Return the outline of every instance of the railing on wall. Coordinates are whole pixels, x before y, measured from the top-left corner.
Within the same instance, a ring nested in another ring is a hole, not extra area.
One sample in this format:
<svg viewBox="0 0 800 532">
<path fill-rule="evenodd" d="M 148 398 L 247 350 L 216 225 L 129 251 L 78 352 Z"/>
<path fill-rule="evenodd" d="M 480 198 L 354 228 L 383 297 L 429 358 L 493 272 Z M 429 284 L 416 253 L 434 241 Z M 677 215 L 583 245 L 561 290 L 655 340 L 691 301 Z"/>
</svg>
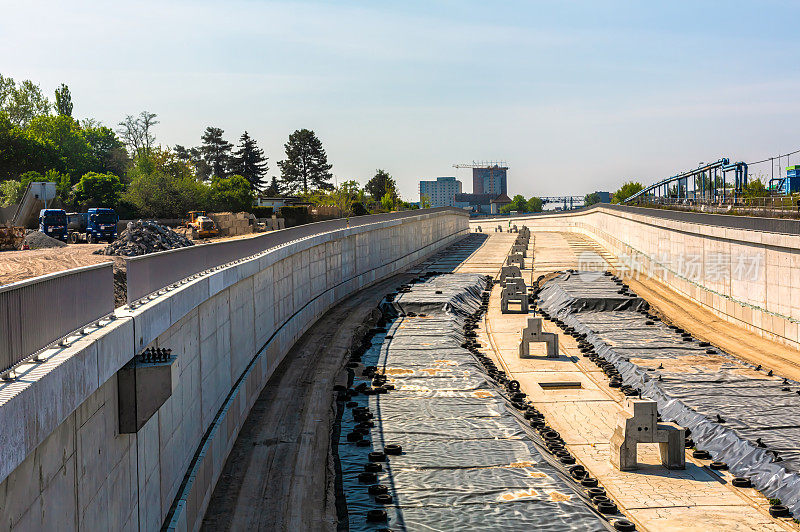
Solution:
<svg viewBox="0 0 800 532">
<path fill-rule="evenodd" d="M 452 207 L 442 207 L 433 209 L 419 210 L 363 216 L 312 223 L 273 232 L 250 238 L 207 244 L 203 244 L 135 257 L 126 258 L 127 276 L 127 303 L 133 306 L 148 295 L 193 276 L 228 263 L 258 254 L 267 250 L 305 238 L 344 229 L 371 224 L 448 212 L 469 216 L 466 211 Z"/>
<path fill-rule="evenodd" d="M 4 376 L 17 365 L 72 333 L 114 312 L 113 262 L 96 265 L 78 268 L 34 278 L 0 287 L 0 373 Z"/>
</svg>

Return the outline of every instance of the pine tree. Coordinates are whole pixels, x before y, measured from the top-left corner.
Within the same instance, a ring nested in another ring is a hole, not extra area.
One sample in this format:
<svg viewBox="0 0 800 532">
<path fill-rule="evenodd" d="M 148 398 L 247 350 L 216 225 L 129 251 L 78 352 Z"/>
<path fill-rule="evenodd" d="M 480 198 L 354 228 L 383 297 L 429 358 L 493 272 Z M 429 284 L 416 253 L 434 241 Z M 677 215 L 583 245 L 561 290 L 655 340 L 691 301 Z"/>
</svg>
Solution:
<svg viewBox="0 0 800 532">
<path fill-rule="evenodd" d="M 204 160 L 211 169 L 213 175 L 219 177 L 226 177 L 228 174 L 228 168 L 230 163 L 232 144 L 223 139 L 224 130 L 208 126 L 201 138 L 202 142 L 201 150 Z"/>
<path fill-rule="evenodd" d="M 278 163 L 282 176 L 282 183 L 290 194 L 300 190 L 304 193 L 317 189 L 330 190 L 334 188 L 330 182 L 332 175 L 330 171 L 332 165 L 328 164 L 326 154 L 321 142 L 312 130 L 303 129 L 296 131 L 290 135 L 288 141 L 285 145 L 286 159 Z"/>
<path fill-rule="evenodd" d="M 277 178 L 274 176 L 272 176 L 270 184 L 264 192 L 267 197 L 276 197 L 280 196 L 281 192 L 281 188 Z"/>
<path fill-rule="evenodd" d="M 258 147 L 255 140 L 245 131 L 241 137 L 239 145 L 232 158 L 231 172 L 245 177 L 250 182 L 252 190 L 257 190 L 261 188 L 263 184 L 263 179 L 268 169 L 267 159 L 264 155 L 264 151 Z"/>
</svg>

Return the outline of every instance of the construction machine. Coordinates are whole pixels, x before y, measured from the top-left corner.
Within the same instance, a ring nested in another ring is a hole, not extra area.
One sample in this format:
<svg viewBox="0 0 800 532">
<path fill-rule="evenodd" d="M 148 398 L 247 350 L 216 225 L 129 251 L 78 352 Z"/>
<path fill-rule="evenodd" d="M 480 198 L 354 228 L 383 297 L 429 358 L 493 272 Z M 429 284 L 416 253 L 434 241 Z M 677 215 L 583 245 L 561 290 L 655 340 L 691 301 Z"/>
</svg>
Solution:
<svg viewBox="0 0 800 532">
<path fill-rule="evenodd" d="M 188 219 L 186 223 L 186 227 L 191 230 L 192 238 L 201 238 L 217 236 L 219 232 L 215 223 L 211 218 L 207 216 L 205 211 L 190 211 L 188 214 Z"/>
</svg>

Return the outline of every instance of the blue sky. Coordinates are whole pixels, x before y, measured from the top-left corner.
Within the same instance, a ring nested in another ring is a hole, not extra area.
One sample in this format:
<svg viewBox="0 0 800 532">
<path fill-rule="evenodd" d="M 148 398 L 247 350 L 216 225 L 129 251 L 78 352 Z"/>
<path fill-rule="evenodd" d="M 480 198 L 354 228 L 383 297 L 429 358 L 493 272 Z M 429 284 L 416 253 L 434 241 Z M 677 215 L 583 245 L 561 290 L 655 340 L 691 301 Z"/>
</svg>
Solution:
<svg viewBox="0 0 800 532">
<path fill-rule="evenodd" d="M 39 82 L 48 94 L 62 81 L 71 87 L 77 117 L 91 116 L 110 126 L 144 109 L 158 114 L 157 140 L 166 145 L 196 145 L 206 125 L 221 127 L 232 142 L 246 129 L 266 149 L 273 175 L 288 133 L 302 127 L 314 129 L 325 145 L 337 179 L 367 180 L 379 167 L 395 175 L 404 198 L 417 199 L 418 179 L 455 174 L 471 189 L 468 171 L 451 169 L 453 163 L 492 159 L 509 161 L 509 194 L 549 195 L 614 189 L 631 177 L 646 183 L 722 156 L 747 162 L 800 148 L 800 2 L 757 1 L 749 2 L 516 2 L 431 1 L 291 2 L 234 1 L 218 2 L 14 2 L 2 0 L 0 74 Z M 770 173 L 768 164 L 755 167 L 754 172 Z"/>
</svg>

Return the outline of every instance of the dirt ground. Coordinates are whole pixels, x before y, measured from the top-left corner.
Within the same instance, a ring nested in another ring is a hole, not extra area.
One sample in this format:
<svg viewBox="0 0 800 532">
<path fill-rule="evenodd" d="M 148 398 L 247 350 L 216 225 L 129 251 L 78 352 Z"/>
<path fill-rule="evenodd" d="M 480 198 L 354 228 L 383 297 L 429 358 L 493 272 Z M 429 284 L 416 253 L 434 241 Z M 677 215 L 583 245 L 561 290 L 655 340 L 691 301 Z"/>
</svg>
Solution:
<svg viewBox="0 0 800 532">
<path fill-rule="evenodd" d="M 728 353 L 753 364 L 761 364 L 766 369 L 771 369 L 778 375 L 800 381 L 800 351 L 793 348 L 759 336 L 754 333 L 726 321 L 653 279 L 643 279 L 639 281 L 632 279 L 625 279 L 631 288 L 651 305 L 662 320 L 685 329 L 699 339 L 706 341 Z"/>
<path fill-rule="evenodd" d="M 106 262 L 112 260 L 112 257 L 91 254 L 96 250 L 104 248 L 107 244 L 71 244 L 66 247 L 35 250 L 7 251 L 0 252 L 0 285 L 21 281 L 29 278 L 61 271 L 73 268 Z"/>
<path fill-rule="evenodd" d="M 0 252 L 0 285 L 11 283 L 42 275 L 63 271 L 68 269 L 96 264 L 113 260 L 113 257 L 92 254 L 96 250 L 105 248 L 107 244 L 81 244 L 70 244 L 66 247 L 35 250 L 5 251 Z M 215 242 L 253 237 L 263 233 L 256 233 L 229 237 L 220 237 L 202 240 L 203 243 Z M 117 258 L 117 266 L 124 266 L 124 260 Z"/>
</svg>

